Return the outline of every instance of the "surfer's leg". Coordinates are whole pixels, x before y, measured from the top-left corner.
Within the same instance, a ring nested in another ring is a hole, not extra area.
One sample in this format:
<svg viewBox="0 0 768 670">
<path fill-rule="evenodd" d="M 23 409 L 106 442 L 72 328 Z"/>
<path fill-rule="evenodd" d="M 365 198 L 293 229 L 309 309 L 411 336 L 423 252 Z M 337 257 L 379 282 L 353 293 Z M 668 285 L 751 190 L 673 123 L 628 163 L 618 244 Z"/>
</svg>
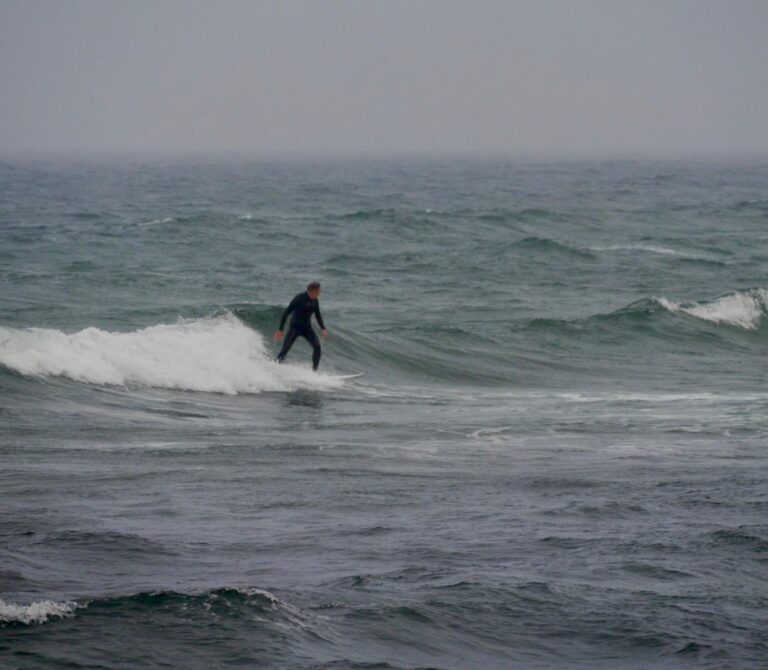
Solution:
<svg viewBox="0 0 768 670">
<path fill-rule="evenodd" d="M 280 351 L 277 356 L 276 360 L 280 363 L 284 362 L 285 358 L 290 350 L 296 339 L 299 334 L 295 328 L 291 327 L 288 332 L 284 339 L 282 347 Z"/>
<path fill-rule="evenodd" d="M 319 340 L 313 329 L 310 329 L 306 332 L 301 333 L 313 348 L 312 360 L 313 364 L 313 370 L 317 371 L 321 356 L 321 348 Z"/>
</svg>

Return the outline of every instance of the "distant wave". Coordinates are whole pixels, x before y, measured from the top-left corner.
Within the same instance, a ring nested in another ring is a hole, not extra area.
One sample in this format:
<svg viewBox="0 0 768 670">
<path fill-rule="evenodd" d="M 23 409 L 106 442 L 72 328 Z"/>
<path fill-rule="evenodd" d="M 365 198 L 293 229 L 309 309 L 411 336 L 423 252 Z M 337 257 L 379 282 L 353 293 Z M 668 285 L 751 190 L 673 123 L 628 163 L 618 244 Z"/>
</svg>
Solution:
<svg viewBox="0 0 768 670">
<path fill-rule="evenodd" d="M 184 610 L 197 607 L 208 612 L 218 604 L 226 607 L 244 605 L 250 608 L 265 611 L 271 610 L 288 618 L 301 618 L 298 609 L 285 602 L 267 590 L 249 586 L 227 586 L 220 588 L 190 592 L 184 592 L 172 590 L 164 590 L 131 594 L 91 600 L 81 604 L 81 607 L 95 608 L 100 606 L 115 607 L 133 607 L 143 609 L 151 609 L 159 607 L 177 607 Z"/>
<path fill-rule="evenodd" d="M 174 591 L 161 591 L 147 592 L 91 600 L 58 602 L 51 600 L 36 601 L 26 606 L 0 600 L 0 625 L 32 625 L 45 623 L 52 619 L 74 617 L 78 610 L 89 611 L 105 607 L 111 610 L 124 608 L 128 609 L 151 610 L 160 608 L 169 609 L 177 608 L 181 611 L 200 610 L 205 613 L 221 608 L 229 610 L 240 607 L 246 609 L 263 613 L 270 612 L 277 618 L 289 622 L 298 622 L 302 617 L 299 610 L 286 603 L 268 591 L 251 587 L 226 587 L 197 593 L 185 593 Z"/>
<path fill-rule="evenodd" d="M 435 219 L 443 219 L 464 221 L 469 220 L 491 225 L 504 224 L 520 224 L 557 223 L 572 222 L 580 219 L 579 215 L 564 211 L 542 208 L 504 209 L 482 210 L 473 209 L 441 210 L 430 208 L 408 209 L 381 208 L 355 210 L 341 215 L 341 219 L 368 221 L 372 220 L 412 222 L 417 221 L 422 225 L 429 223 L 433 223 Z"/>
<path fill-rule="evenodd" d="M 682 250 L 656 245 L 632 244 L 616 244 L 618 245 L 594 246 L 589 247 L 590 250 L 596 252 L 610 252 L 614 251 L 623 252 L 634 252 L 647 253 L 667 256 L 676 257 L 682 260 L 697 261 L 722 265 L 723 263 L 708 255 L 693 251 Z"/>
<path fill-rule="evenodd" d="M 378 208 L 380 209 L 360 210 L 343 215 L 344 219 L 364 220 L 379 219 L 391 219 L 407 215 L 407 212 L 399 212 L 398 210 L 389 208 Z"/>
<path fill-rule="evenodd" d="M 168 216 L 137 223 L 138 227 L 148 227 L 161 226 L 165 224 L 184 224 L 188 225 L 201 224 L 212 224 L 236 220 L 243 221 L 249 221 L 254 219 L 251 215 L 235 216 L 229 213 L 216 211 L 203 210 L 185 215 Z"/>
<path fill-rule="evenodd" d="M 529 251 L 539 251 L 564 254 L 586 258 L 592 257 L 592 253 L 587 250 L 548 238 L 530 236 L 516 241 L 511 244 L 511 248 Z"/>
<path fill-rule="evenodd" d="M 543 208 L 501 209 L 480 210 L 468 209 L 456 211 L 455 215 L 465 220 L 472 220 L 490 227 L 523 232 L 532 232 L 540 230 L 540 226 L 550 224 L 572 224 L 584 221 L 584 217 L 579 213 Z"/>
<path fill-rule="evenodd" d="M 760 198 L 756 199 L 744 200 L 734 203 L 731 207 L 736 210 L 754 210 L 761 213 L 768 211 L 768 198 Z"/>
<path fill-rule="evenodd" d="M 339 378 L 294 365 L 279 365 L 273 361 L 261 335 L 227 312 L 220 316 L 179 321 L 175 324 L 154 326 L 131 332 L 111 332 L 92 327 L 70 334 L 58 330 L 37 328 L 19 329 L 0 327 L 0 363 L 11 370 L 26 376 L 60 376 L 87 383 L 109 385 L 136 385 L 228 394 L 338 388 L 344 384 Z"/>
<path fill-rule="evenodd" d="M 659 314 L 683 314 L 697 320 L 749 331 L 758 330 L 768 319 L 768 289 L 758 287 L 729 293 L 713 299 L 699 302 L 676 302 L 665 297 L 653 297 L 641 299 L 615 311 L 604 314 L 597 314 L 581 319 L 574 320 L 541 318 L 530 321 L 527 325 L 535 330 L 554 328 L 558 329 L 578 326 L 582 328 L 587 325 L 631 319 L 641 323 L 651 319 L 657 318 Z"/>
<path fill-rule="evenodd" d="M 545 252 L 553 252 L 588 258 L 592 258 L 596 253 L 615 252 L 634 252 L 654 254 L 665 256 L 674 257 L 682 261 L 697 261 L 722 265 L 722 263 L 711 256 L 693 251 L 681 250 L 662 246 L 638 244 L 597 245 L 584 248 L 549 238 L 530 236 L 516 241 L 511 244 L 513 248 Z"/>
<path fill-rule="evenodd" d="M 759 288 L 739 291 L 725 295 L 711 301 L 686 303 L 679 303 L 663 298 L 656 299 L 661 306 L 673 313 L 684 313 L 705 321 L 733 326 L 747 330 L 757 330 L 768 313 L 768 289 Z"/>
<path fill-rule="evenodd" d="M 138 535 L 121 533 L 113 531 L 102 532 L 89 531 L 66 530 L 61 532 L 41 534 L 35 539 L 34 544 L 44 545 L 47 549 L 67 547 L 83 550 L 92 550 L 136 557 L 143 555 L 156 557 L 163 554 L 174 554 L 171 550 L 159 542 Z"/>
<path fill-rule="evenodd" d="M 591 250 L 600 252 L 605 251 L 642 251 L 652 253 L 667 255 L 681 255 L 680 252 L 670 248 L 657 246 L 637 244 L 628 244 L 624 245 L 596 246 L 590 247 Z"/>
<path fill-rule="evenodd" d="M 161 224 L 170 223 L 177 220 L 173 217 L 165 217 L 160 219 L 156 219 L 146 222 L 138 224 L 143 227 L 148 227 L 157 225 Z"/>
</svg>

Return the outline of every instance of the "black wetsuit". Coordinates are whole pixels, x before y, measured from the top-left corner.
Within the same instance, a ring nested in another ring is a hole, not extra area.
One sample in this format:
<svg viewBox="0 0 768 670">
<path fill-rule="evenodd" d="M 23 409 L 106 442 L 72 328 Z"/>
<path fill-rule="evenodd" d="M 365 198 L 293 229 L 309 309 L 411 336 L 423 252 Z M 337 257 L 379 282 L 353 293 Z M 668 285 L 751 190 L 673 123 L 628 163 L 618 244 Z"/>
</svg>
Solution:
<svg viewBox="0 0 768 670">
<path fill-rule="evenodd" d="M 301 336 L 305 338 L 313 348 L 313 369 L 317 370 L 321 355 L 321 347 L 317 336 L 311 326 L 311 318 L 314 313 L 320 327 L 324 330 L 325 326 L 319 308 L 319 301 L 310 297 L 307 292 L 302 292 L 294 297 L 284 312 L 280 321 L 279 330 L 282 331 L 288 316 L 292 314 L 291 324 L 288 332 L 285 337 L 283 345 L 277 357 L 278 361 L 282 363 L 291 348 L 297 337 Z"/>
</svg>

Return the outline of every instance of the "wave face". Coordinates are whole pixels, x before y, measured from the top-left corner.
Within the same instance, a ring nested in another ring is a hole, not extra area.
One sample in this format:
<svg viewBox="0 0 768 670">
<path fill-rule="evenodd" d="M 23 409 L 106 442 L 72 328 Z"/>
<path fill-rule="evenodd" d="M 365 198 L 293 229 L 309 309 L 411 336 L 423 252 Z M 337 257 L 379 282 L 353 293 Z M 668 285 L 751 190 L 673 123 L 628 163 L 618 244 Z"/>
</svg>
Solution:
<svg viewBox="0 0 768 670">
<path fill-rule="evenodd" d="M 54 329 L 34 328 L 22 329 L 0 328 L 0 363 L 11 370 L 29 376 L 59 376 L 86 383 L 108 385 L 130 385 L 232 394 L 295 390 L 300 388 L 317 389 L 339 388 L 342 384 L 340 380 L 299 367 L 288 365 L 282 366 L 272 361 L 261 336 L 229 313 L 216 317 L 181 321 L 172 325 L 158 325 L 127 333 L 111 332 L 92 327 L 70 334 Z"/>
</svg>

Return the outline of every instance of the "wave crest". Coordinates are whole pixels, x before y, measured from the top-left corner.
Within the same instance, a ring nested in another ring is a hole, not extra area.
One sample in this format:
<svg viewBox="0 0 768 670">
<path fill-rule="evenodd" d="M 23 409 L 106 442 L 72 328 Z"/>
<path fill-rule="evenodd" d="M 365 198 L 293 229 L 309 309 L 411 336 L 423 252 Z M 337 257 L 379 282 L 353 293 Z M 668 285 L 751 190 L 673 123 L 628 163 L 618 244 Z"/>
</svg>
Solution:
<svg viewBox="0 0 768 670">
<path fill-rule="evenodd" d="M 73 617 L 75 610 L 82 606 L 73 601 L 58 602 L 50 600 L 37 601 L 27 605 L 21 605 L 0 599 L 0 626 L 10 624 L 19 623 L 28 625 L 45 623 L 51 617 Z"/>
<path fill-rule="evenodd" d="M 747 330 L 757 330 L 768 312 L 768 290 L 763 288 L 756 288 L 747 290 L 730 293 L 710 301 L 686 303 L 678 303 L 662 297 L 655 300 L 665 309 L 674 313 L 683 313 L 710 322 L 738 327 Z"/>
<path fill-rule="evenodd" d="M 664 315 L 684 315 L 693 319 L 690 325 L 698 330 L 701 326 L 697 321 L 748 331 L 758 331 L 768 320 L 768 288 L 753 288 L 728 293 L 713 299 L 697 302 L 676 302 L 665 297 L 651 297 L 638 300 L 612 312 L 593 315 L 579 319 L 539 318 L 526 322 L 525 327 L 535 331 L 550 330 L 573 333 L 589 332 L 593 327 L 614 330 L 619 327 L 628 328 L 661 336 L 679 336 L 679 325 L 663 319 Z"/>
</svg>

